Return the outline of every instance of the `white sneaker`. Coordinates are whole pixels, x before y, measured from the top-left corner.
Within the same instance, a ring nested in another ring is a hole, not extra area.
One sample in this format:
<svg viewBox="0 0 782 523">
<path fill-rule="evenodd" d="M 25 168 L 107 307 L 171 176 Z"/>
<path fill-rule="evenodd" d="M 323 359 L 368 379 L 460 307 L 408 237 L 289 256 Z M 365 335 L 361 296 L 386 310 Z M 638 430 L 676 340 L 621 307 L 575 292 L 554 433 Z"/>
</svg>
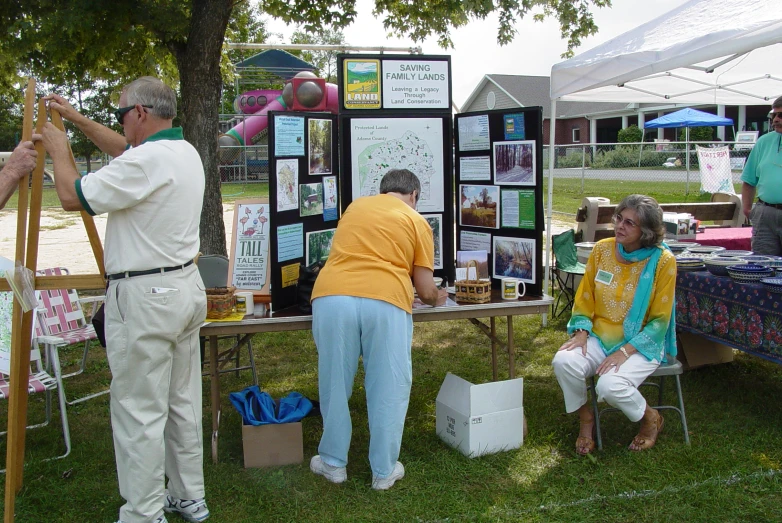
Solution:
<svg viewBox="0 0 782 523">
<path fill-rule="evenodd" d="M 339 467 L 330 465 L 324 462 L 319 455 L 316 455 L 311 458 L 310 467 L 311 471 L 326 478 L 330 482 L 337 484 L 347 481 L 347 473 L 345 467 Z"/>
<path fill-rule="evenodd" d="M 164 511 L 170 513 L 177 513 L 186 521 L 193 523 L 199 523 L 204 521 L 208 518 L 210 514 L 204 498 L 193 500 L 186 500 L 174 498 L 169 494 L 168 490 L 165 490 L 166 498 L 164 506 Z"/>
<path fill-rule="evenodd" d="M 391 474 L 385 478 L 381 478 L 373 474 L 372 488 L 376 490 L 388 490 L 394 485 L 396 481 L 402 479 L 406 473 L 403 465 L 401 462 L 397 461 Z"/>
<path fill-rule="evenodd" d="M 167 521 L 164 515 L 161 515 L 160 517 L 156 519 L 154 523 L 167 523 Z M 115 523 L 124 523 L 120 520 Z"/>
</svg>

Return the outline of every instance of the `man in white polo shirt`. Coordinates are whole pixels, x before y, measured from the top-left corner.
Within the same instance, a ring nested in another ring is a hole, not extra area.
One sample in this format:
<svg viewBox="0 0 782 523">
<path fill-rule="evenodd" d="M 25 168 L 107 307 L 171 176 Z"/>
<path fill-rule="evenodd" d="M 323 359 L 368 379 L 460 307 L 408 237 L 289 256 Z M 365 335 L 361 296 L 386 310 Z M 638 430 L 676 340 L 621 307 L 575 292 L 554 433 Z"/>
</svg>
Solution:
<svg viewBox="0 0 782 523">
<path fill-rule="evenodd" d="M 127 502 L 120 508 L 120 523 L 166 522 L 164 511 L 177 513 L 191 523 L 203 521 L 210 515 L 204 499 L 202 421 L 202 395 L 198 333 L 206 315 L 206 299 L 203 282 L 193 261 L 199 250 L 199 227 L 205 181 L 202 162 L 195 148 L 183 139 L 181 128 L 171 128 L 176 112 L 176 92 L 154 77 L 141 77 L 124 87 L 115 116 L 124 129 L 124 136 L 82 115 L 56 94 L 45 97 L 50 106 L 84 132 L 102 151 L 116 158 L 104 168 L 80 178 L 71 161 L 66 135 L 48 122 L 42 134 L 44 146 L 54 162 L 55 187 L 64 210 L 85 210 L 93 215 L 108 213 L 104 261 L 109 283 L 105 308 L 107 353 L 112 374 L 111 393 L 111 416 L 120 493 Z"/>
</svg>

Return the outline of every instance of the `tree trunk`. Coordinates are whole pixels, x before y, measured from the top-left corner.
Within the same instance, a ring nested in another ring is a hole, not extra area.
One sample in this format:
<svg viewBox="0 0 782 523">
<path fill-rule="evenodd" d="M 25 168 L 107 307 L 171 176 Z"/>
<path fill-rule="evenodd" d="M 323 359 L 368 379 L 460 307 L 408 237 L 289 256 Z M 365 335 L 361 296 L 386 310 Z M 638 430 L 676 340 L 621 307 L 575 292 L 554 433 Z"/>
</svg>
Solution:
<svg viewBox="0 0 782 523">
<path fill-rule="evenodd" d="M 220 73 L 220 60 L 224 38 L 233 4 L 232 0 L 193 0 L 190 30 L 186 44 L 176 49 L 175 54 L 180 77 L 183 127 L 184 138 L 192 144 L 200 154 L 204 167 L 206 179 L 200 227 L 201 253 L 226 255 L 226 240 L 218 163 L 218 149 L 217 142 L 222 80 Z"/>
</svg>

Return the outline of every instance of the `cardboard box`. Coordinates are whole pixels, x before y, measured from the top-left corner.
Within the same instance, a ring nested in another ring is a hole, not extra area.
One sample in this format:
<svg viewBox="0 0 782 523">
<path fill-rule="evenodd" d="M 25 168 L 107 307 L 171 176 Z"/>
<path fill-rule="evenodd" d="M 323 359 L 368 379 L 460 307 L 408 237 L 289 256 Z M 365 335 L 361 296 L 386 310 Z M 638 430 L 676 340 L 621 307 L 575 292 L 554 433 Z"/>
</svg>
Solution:
<svg viewBox="0 0 782 523">
<path fill-rule="evenodd" d="M 696 237 L 698 222 L 692 215 L 685 213 L 664 213 L 663 218 L 666 229 L 666 239 L 675 240 L 694 240 Z"/>
<path fill-rule="evenodd" d="M 303 438 L 301 421 L 296 423 L 270 424 L 257 426 L 249 425 L 242 425 L 242 436 L 245 468 L 267 467 L 303 463 Z"/>
<path fill-rule="evenodd" d="M 681 331 L 678 334 L 679 342 L 678 347 L 679 351 L 677 357 L 683 364 L 684 369 L 691 369 L 703 366 L 729 362 L 733 361 L 734 355 L 734 349 L 728 346 L 693 333 Z"/>
<path fill-rule="evenodd" d="M 476 385 L 448 372 L 436 398 L 436 432 L 443 441 L 462 452 L 466 456 L 471 458 L 517 448 L 523 444 L 524 431 L 523 396 L 523 378 Z"/>
</svg>

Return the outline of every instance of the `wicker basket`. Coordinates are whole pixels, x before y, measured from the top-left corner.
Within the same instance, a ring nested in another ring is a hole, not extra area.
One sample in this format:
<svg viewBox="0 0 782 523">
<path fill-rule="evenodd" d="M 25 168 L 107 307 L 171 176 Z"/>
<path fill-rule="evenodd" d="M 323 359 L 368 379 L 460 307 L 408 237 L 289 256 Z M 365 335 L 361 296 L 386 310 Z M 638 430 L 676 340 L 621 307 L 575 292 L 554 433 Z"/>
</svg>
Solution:
<svg viewBox="0 0 782 523">
<path fill-rule="evenodd" d="M 467 279 L 455 282 L 456 294 L 456 300 L 469 303 L 487 303 L 491 301 L 491 280 L 478 280 L 478 268 L 475 260 L 469 260 L 467 267 Z M 471 265 L 475 267 L 476 280 L 469 280 L 469 273 Z"/>
<path fill-rule="evenodd" d="M 232 286 L 230 287 L 219 287 L 206 289 L 207 301 L 207 319 L 222 319 L 232 314 L 235 301 L 234 293 L 236 288 Z"/>
</svg>

